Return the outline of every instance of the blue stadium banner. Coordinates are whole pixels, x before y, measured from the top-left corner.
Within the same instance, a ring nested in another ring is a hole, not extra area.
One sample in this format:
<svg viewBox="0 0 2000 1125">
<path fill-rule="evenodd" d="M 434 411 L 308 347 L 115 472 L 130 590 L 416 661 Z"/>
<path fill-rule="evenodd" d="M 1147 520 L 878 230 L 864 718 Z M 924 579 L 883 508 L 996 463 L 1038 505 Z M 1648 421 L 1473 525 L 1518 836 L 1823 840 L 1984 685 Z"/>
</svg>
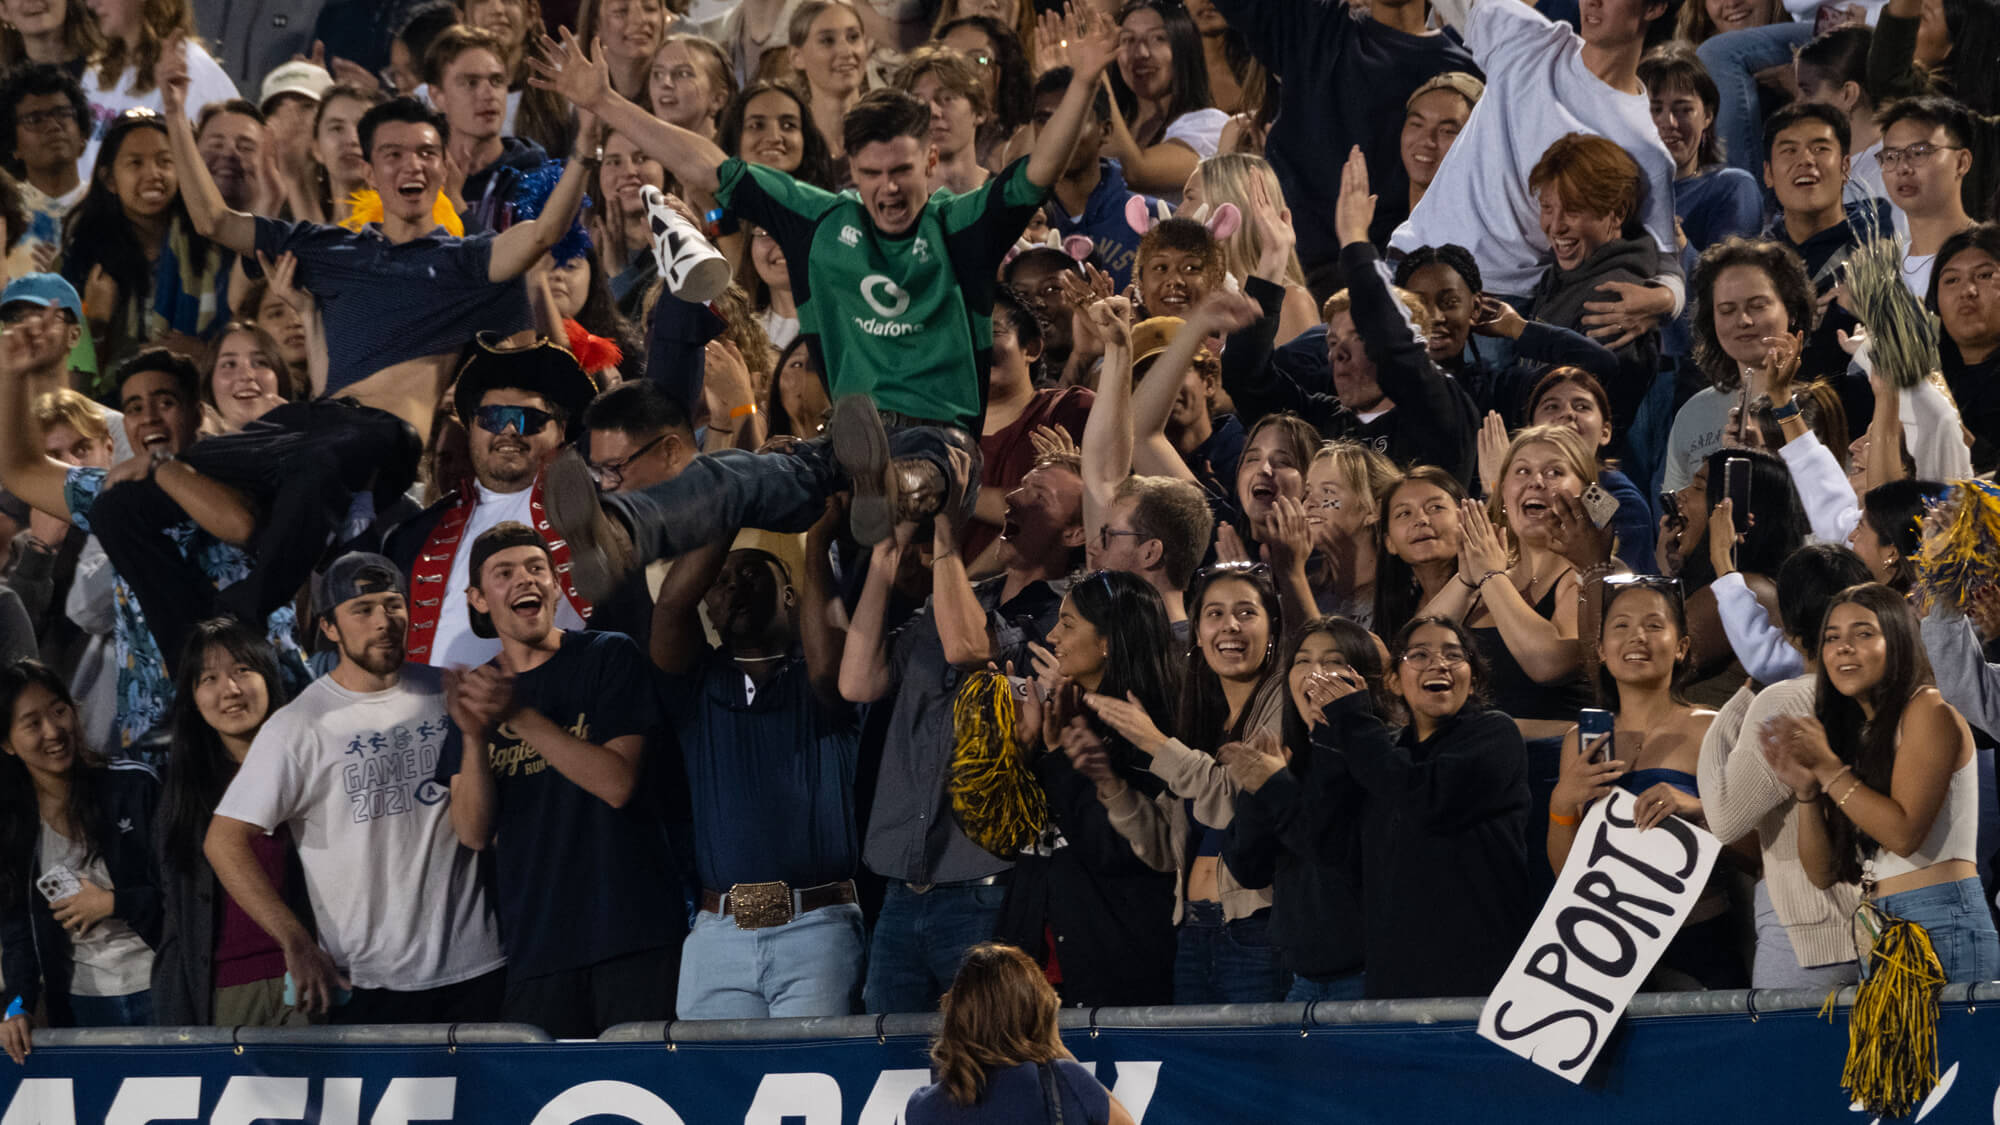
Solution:
<svg viewBox="0 0 2000 1125">
<path fill-rule="evenodd" d="M 142 1125 L 146 1123 L 378 1125 L 432 1122 L 507 1125 L 896 1125 L 910 1092 L 927 1081 L 924 1042 L 910 1037 L 683 1044 L 602 1043 L 430 1046 L 261 1046 L 47 1047 L 18 1067 L 0 1058 L 0 1125 Z M 1618 1026 L 1584 1082 L 1575 1085 L 1482 1040 L 1471 1022 L 1298 1027 L 1113 1029 L 1065 1035 L 1070 1047 L 1145 1125 L 1341 1122 L 1603 1122 L 1635 1123 L 1832 1122 L 1869 1125 L 1851 1110 L 1837 1083 L 1846 1048 L 1846 1012 L 1830 1023 L 1802 1010 L 1757 1016 L 1734 1014 L 1629 1018 Z M 1918 1121 L 1992 1123 L 2000 1079 L 2000 1011 L 1947 1003 L 1938 1029 L 1944 1081 Z"/>
</svg>

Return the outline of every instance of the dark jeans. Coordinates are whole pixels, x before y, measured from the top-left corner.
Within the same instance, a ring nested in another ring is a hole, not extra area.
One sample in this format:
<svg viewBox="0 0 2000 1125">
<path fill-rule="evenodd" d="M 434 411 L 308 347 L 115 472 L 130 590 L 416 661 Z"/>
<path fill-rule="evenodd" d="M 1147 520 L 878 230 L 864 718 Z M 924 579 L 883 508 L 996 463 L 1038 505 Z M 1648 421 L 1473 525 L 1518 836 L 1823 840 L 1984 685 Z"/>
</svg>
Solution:
<svg viewBox="0 0 2000 1125">
<path fill-rule="evenodd" d="M 1286 1002 L 1342 1002 L 1357 1001 L 1365 998 L 1365 972 L 1357 972 L 1323 981 L 1317 981 L 1301 976 L 1296 976 L 1285 998 Z"/>
<path fill-rule="evenodd" d="M 681 950 L 679 943 L 611 958 L 582 968 L 551 973 L 522 980 L 507 980 L 501 1019 L 538 1026 L 558 1039 L 592 1039 L 614 1024 L 673 1019 Z"/>
<path fill-rule="evenodd" d="M 124 995 L 100 997 L 71 994 L 68 998 L 74 1027 L 80 1028 L 101 1027 L 129 1027 L 150 1026 L 153 1022 L 153 1007 L 151 993 L 149 989 Z"/>
<path fill-rule="evenodd" d="M 1178 932 L 1174 976 L 1174 1004 L 1268 1003 L 1284 1000 L 1291 983 L 1291 973 L 1282 964 L 1268 934 L 1268 908 L 1249 917 L 1225 922 L 1221 903 L 1203 900 L 1187 902 Z"/>
<path fill-rule="evenodd" d="M 791 534 L 806 531 L 824 515 L 827 497 L 851 487 L 832 455 L 831 438 L 821 437 L 772 453 L 724 450 L 695 457 L 677 477 L 640 491 L 605 495 L 604 505 L 620 518 L 630 533 L 638 562 L 674 557 L 747 527 Z M 973 461 L 964 503 L 974 502 L 979 474 L 979 447 L 962 431 L 925 426 L 892 427 L 888 427 L 890 458 L 928 460 L 950 479 L 949 450 L 954 447 L 970 452 Z"/>
<path fill-rule="evenodd" d="M 255 563 L 246 576 L 221 592 L 167 532 L 189 518 L 152 478 L 116 484 L 98 497 L 90 523 L 117 573 L 133 590 L 171 672 L 195 623 L 223 613 L 253 625 L 296 597 L 350 512 L 356 494 L 372 491 L 381 510 L 412 482 L 422 445 L 412 428 L 395 415 L 345 399 L 282 404 L 237 433 L 199 440 L 179 458 L 202 476 L 240 491 L 259 511 L 249 549 Z"/>
<path fill-rule="evenodd" d="M 967 886 L 938 885 L 920 894 L 901 881 L 890 881 L 874 929 L 864 990 L 864 1004 L 869 1014 L 935 1012 L 940 997 L 954 979 L 967 948 L 994 937 L 1008 889 L 1005 885 Z"/>
<path fill-rule="evenodd" d="M 499 1019 L 503 1010 L 505 971 L 503 967 L 463 982 L 420 991 L 398 991 L 386 989 L 353 989 L 349 1002 L 331 1009 L 330 1023 L 350 1025 L 375 1024 L 415 1024 L 492 1022 Z"/>
</svg>

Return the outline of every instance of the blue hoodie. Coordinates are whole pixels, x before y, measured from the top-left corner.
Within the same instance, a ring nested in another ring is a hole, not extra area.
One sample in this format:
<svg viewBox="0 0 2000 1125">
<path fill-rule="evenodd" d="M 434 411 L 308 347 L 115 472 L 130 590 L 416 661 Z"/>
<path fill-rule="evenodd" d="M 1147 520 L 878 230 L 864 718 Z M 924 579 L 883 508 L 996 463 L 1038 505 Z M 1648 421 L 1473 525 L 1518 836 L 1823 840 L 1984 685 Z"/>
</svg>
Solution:
<svg viewBox="0 0 2000 1125">
<path fill-rule="evenodd" d="M 1132 229 L 1125 215 L 1126 204 L 1136 193 L 1129 190 L 1118 162 L 1101 158 L 1100 169 L 1102 178 L 1087 200 L 1082 215 L 1069 216 L 1053 191 L 1043 207 L 1050 226 L 1061 238 L 1079 234 L 1090 239 L 1098 263 L 1112 279 L 1116 289 L 1123 290 L 1130 282 L 1141 235 Z M 1150 214 L 1159 202 L 1151 197 L 1143 197 Z"/>
</svg>

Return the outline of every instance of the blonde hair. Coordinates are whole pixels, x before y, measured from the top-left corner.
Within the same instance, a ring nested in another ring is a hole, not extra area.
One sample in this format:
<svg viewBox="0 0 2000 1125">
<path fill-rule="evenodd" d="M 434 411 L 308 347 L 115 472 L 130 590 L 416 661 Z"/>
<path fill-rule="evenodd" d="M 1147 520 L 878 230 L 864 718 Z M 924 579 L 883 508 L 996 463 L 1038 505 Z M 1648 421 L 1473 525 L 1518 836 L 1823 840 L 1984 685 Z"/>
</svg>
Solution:
<svg viewBox="0 0 2000 1125">
<path fill-rule="evenodd" d="M 1421 327 L 1429 322 L 1431 315 L 1427 304 L 1421 297 L 1400 287 L 1391 286 L 1392 292 L 1411 314 L 1415 324 Z M 1351 311 L 1351 298 L 1349 289 L 1341 289 L 1329 296 L 1320 309 L 1322 323 L 1329 323 L 1335 315 Z"/>
<path fill-rule="evenodd" d="M 1262 235 L 1250 218 L 1251 183 L 1261 181 L 1274 207 L 1282 211 L 1286 205 L 1281 186 L 1269 162 L 1262 156 L 1243 153 L 1224 153 L 1203 160 L 1198 167 L 1203 197 L 1211 212 L 1226 203 L 1235 205 L 1243 215 L 1239 228 L 1224 244 L 1227 270 L 1240 279 L 1248 279 L 1262 253 Z M 1286 282 L 1304 289 L 1306 283 L 1301 261 L 1294 249 L 1286 268 Z"/>
<path fill-rule="evenodd" d="M 1365 496 L 1372 512 L 1379 518 L 1389 493 L 1403 477 L 1386 455 L 1372 447 L 1351 439 L 1338 439 L 1325 442 L 1314 455 L 1307 471 L 1323 461 L 1332 462 L 1334 471 L 1346 487 Z"/>
<path fill-rule="evenodd" d="M 33 406 L 33 419 L 44 437 L 57 425 L 68 425 L 82 436 L 94 441 L 110 442 L 111 436 L 108 425 L 95 403 L 80 393 L 68 388 L 60 388 L 37 397 Z"/>
<path fill-rule="evenodd" d="M 929 1053 L 940 1084 L 955 1105 L 970 1106 L 980 1101 L 991 1072 L 1026 1063 L 1046 1063 L 1065 1056 L 1056 1019 L 1061 1003 L 1040 967 L 1017 947 L 997 942 L 983 942 L 968 949 L 953 983 L 941 1000 L 941 1023 Z"/>
<path fill-rule="evenodd" d="M 1568 426 L 1559 424 L 1541 424 L 1523 428 L 1514 434 L 1500 466 L 1499 477 L 1500 484 L 1494 488 L 1488 502 L 1488 514 L 1496 526 L 1508 526 L 1502 497 L 1507 472 L 1521 451 L 1529 445 L 1542 444 L 1555 447 L 1574 475 L 1587 486 L 1596 480 L 1599 468 L 1596 456 L 1576 431 Z"/>
</svg>

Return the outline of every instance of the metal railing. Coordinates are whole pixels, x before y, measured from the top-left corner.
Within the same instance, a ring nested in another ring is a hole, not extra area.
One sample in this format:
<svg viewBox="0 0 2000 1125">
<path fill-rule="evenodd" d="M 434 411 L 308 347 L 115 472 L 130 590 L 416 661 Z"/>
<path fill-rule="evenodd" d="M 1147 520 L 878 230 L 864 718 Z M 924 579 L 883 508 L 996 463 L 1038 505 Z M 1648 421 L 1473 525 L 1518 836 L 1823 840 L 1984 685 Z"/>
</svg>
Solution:
<svg viewBox="0 0 2000 1125">
<path fill-rule="evenodd" d="M 1087 1032 L 1093 1029 L 1188 1029 L 1283 1026 L 1305 1030 L 1358 1025 L 1475 1023 L 1485 1002 L 1481 997 L 1333 1002 L 1066 1009 L 1059 1018 L 1065 1032 Z M 545 1031 L 523 1023 L 450 1024 L 263 1028 L 241 1027 L 47 1029 L 35 1031 L 36 1046 L 442 1046 L 555 1043 Z M 935 1033 L 938 1017 L 934 1012 L 797 1019 L 658 1021 L 622 1024 L 609 1029 L 595 1042 L 677 1044 L 842 1039 L 923 1038 Z M 1817 1012 L 1828 996 L 1818 989 L 1655 993 L 1636 996 L 1624 1014 L 1627 1019 Z M 2000 1003 L 2000 982 L 1946 985 L 1939 996 L 1942 1004 Z M 1835 1002 L 1842 1009 L 1852 1004 L 1854 987 L 1841 988 Z"/>
</svg>

